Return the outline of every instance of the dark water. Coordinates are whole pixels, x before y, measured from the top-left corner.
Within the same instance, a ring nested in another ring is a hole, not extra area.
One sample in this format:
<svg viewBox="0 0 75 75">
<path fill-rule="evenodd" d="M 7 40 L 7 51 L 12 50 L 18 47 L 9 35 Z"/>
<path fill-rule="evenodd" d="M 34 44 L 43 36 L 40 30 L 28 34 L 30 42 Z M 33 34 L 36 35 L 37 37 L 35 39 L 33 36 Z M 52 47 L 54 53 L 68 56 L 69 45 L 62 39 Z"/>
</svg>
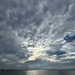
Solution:
<svg viewBox="0 0 75 75">
<path fill-rule="evenodd" d="M 71 71 L 73 70 L 70 71 L 68 71 L 62 70 L 64 71 L 60 71 L 56 70 L 58 71 L 45 70 L 33 70 L 31 71 L 0 71 L 0 75 L 75 75 L 75 71 Z"/>
</svg>

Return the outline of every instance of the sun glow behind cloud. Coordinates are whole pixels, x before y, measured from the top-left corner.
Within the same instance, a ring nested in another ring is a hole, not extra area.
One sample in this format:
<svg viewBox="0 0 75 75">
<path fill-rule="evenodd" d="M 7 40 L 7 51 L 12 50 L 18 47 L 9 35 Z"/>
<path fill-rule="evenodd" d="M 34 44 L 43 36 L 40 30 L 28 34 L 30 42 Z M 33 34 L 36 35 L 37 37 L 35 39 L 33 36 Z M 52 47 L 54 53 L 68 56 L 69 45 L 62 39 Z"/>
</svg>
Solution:
<svg viewBox="0 0 75 75">
<path fill-rule="evenodd" d="M 42 53 L 44 52 L 43 51 L 47 50 L 49 48 L 45 48 L 39 45 L 38 47 L 29 47 L 28 50 L 30 50 L 32 52 L 32 56 L 28 58 L 30 59 L 27 60 L 36 60 L 37 58 L 41 58 L 41 57 L 46 55 Z"/>
</svg>

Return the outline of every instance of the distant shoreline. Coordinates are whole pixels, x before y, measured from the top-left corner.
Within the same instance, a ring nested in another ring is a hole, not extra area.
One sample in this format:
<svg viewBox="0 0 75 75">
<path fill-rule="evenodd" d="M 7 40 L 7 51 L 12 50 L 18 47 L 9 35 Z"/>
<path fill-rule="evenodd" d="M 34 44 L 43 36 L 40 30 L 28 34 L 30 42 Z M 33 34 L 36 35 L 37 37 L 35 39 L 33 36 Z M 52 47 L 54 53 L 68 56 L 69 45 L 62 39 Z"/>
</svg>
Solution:
<svg viewBox="0 0 75 75">
<path fill-rule="evenodd" d="M 25 70 L 20 70 L 8 69 L 1 69 L 0 71 L 28 71 L 39 70 L 45 70 L 56 71 L 75 71 L 75 69 L 31 69 L 27 70 L 29 69 Z"/>
</svg>

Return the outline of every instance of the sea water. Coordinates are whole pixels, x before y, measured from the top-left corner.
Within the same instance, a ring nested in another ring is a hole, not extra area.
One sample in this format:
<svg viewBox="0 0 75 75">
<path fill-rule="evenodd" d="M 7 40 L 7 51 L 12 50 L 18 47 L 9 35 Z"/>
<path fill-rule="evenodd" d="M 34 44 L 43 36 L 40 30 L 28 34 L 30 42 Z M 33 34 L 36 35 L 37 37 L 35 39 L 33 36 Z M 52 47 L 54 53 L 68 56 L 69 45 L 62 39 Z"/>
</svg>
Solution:
<svg viewBox="0 0 75 75">
<path fill-rule="evenodd" d="M 32 71 L 28 70 L 30 71 L 0 71 L 0 75 L 75 75 L 75 71 L 73 70 L 30 70 Z"/>
</svg>

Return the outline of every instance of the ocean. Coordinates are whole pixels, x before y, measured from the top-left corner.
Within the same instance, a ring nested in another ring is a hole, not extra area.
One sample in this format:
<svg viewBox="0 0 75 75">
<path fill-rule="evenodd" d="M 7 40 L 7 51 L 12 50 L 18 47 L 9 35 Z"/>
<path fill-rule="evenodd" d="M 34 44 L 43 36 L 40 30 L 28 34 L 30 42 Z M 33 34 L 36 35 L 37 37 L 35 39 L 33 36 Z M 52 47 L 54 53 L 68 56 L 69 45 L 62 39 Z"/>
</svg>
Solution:
<svg viewBox="0 0 75 75">
<path fill-rule="evenodd" d="M 0 71 L 0 75 L 75 75 L 75 71 L 73 70 L 31 70 L 27 71 Z"/>
</svg>

